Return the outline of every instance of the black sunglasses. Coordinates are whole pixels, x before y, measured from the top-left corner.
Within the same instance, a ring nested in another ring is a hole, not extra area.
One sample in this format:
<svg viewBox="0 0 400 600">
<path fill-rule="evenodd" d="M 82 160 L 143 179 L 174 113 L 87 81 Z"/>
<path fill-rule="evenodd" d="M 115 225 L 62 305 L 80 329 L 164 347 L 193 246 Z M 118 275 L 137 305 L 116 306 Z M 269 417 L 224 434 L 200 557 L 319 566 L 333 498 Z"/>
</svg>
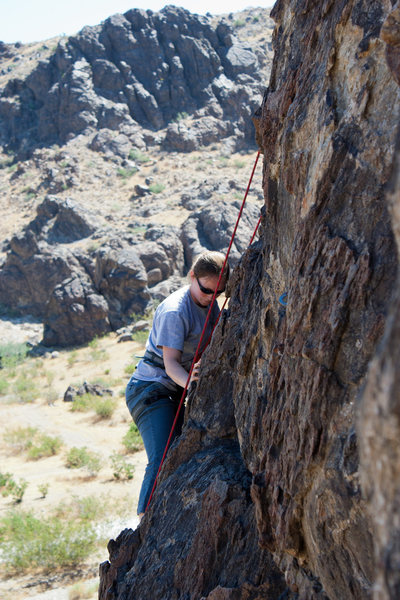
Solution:
<svg viewBox="0 0 400 600">
<path fill-rule="evenodd" d="M 196 276 L 196 280 L 199 286 L 201 292 L 207 295 L 210 295 L 214 294 L 214 290 L 212 290 L 203 286 L 200 282 L 198 278 Z M 220 295 L 225 290 L 221 290 L 216 292 L 216 296 Z"/>
</svg>

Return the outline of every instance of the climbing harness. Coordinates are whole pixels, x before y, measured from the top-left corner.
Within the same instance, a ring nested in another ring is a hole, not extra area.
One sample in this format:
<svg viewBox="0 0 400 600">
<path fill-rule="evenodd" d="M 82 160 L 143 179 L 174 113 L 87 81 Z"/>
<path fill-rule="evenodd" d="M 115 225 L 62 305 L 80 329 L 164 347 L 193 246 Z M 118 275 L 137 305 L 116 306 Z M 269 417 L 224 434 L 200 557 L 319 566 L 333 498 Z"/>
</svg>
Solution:
<svg viewBox="0 0 400 600">
<path fill-rule="evenodd" d="M 171 429 L 165 448 L 148 501 L 145 510 L 146 513 L 152 499 L 157 483 L 158 477 L 164 462 L 175 428 L 186 394 L 194 367 L 199 358 L 201 348 L 204 336 L 211 314 L 212 308 L 216 298 L 219 287 L 227 262 L 236 233 L 240 219 L 242 215 L 244 207 L 260 155 L 260 151 L 258 151 L 251 175 L 249 181 L 236 222 L 219 276 L 217 284 L 214 291 L 207 315 L 191 366 L 187 379 L 177 410 Z M 219 320 L 220 315 L 225 306 L 227 299 L 226 300 L 219 314 L 211 334 L 203 350 L 204 351 L 210 341 L 213 332 Z M 255 237 L 261 218 L 260 217 L 251 239 L 250 245 Z"/>
</svg>

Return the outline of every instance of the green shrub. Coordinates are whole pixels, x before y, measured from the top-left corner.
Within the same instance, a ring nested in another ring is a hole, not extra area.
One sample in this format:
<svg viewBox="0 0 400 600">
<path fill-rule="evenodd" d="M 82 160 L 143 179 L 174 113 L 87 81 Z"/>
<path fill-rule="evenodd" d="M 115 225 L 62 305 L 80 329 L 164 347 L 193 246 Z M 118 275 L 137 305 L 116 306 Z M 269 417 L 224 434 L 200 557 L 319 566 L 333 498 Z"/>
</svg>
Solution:
<svg viewBox="0 0 400 600">
<path fill-rule="evenodd" d="M 99 339 L 96 335 L 88 344 L 89 347 L 94 349 L 97 348 L 98 348 L 99 343 Z"/>
<path fill-rule="evenodd" d="M 183 111 L 182 112 L 178 112 L 174 120 L 176 122 L 178 122 L 185 119 L 189 117 L 189 115 L 187 112 Z"/>
<path fill-rule="evenodd" d="M 20 453 L 28 450 L 32 444 L 32 440 L 38 434 L 38 429 L 33 427 L 27 426 L 29 427 L 19 427 L 11 430 L 7 430 L 3 435 L 3 439 L 5 442 L 11 449 L 15 453 Z"/>
<path fill-rule="evenodd" d="M 139 170 L 135 167 L 129 168 L 125 168 L 121 167 L 117 170 L 117 175 L 120 177 L 125 180 L 133 176 Z"/>
<path fill-rule="evenodd" d="M 2 474 L 0 472 L 0 491 L 2 496 L 5 497 L 12 495 L 13 498 L 16 504 L 17 503 L 21 502 L 28 484 L 27 481 L 21 478 L 18 483 L 15 481 L 10 473 Z"/>
<path fill-rule="evenodd" d="M 0 349 L 1 365 L 4 369 L 8 368 L 12 368 L 16 366 L 24 361 L 27 355 L 28 350 L 28 346 L 24 343 L 7 343 L 5 344 L 0 344 Z"/>
<path fill-rule="evenodd" d="M 88 345 L 90 349 L 90 355 L 93 361 L 105 360 L 109 357 L 107 353 L 104 349 L 99 348 L 99 339 L 100 338 L 96 337 L 90 341 Z"/>
<path fill-rule="evenodd" d="M 101 533 L 96 525 L 103 519 L 112 512 L 114 519 L 116 514 L 122 514 L 121 508 L 126 516 L 126 502 L 124 507 L 113 499 L 112 503 L 102 496 L 98 497 L 90 496 L 82 498 L 73 497 L 71 501 L 61 503 L 50 512 L 37 518 L 32 511 L 24 511 L 16 508 L 0 518 L 0 549 L 3 570 L 10 574 L 19 573 L 35 569 L 39 569 L 44 572 L 49 572 L 57 569 L 81 565 L 96 550 L 101 537 Z"/>
<path fill-rule="evenodd" d="M 14 158 L 13 157 L 9 157 L 4 160 L 0 161 L 0 169 L 5 169 L 3 168 L 9 167 L 11 166 L 14 160 Z"/>
<path fill-rule="evenodd" d="M 150 158 L 144 153 L 140 150 L 136 148 L 132 148 L 129 153 L 129 159 L 133 160 L 139 163 L 140 164 L 145 163 L 150 161 Z"/>
<path fill-rule="evenodd" d="M 148 330 L 140 330 L 142 331 L 137 331 L 132 334 L 132 339 L 136 342 L 144 345 L 146 342 L 149 335 L 149 334 Z"/>
<path fill-rule="evenodd" d="M 116 408 L 116 403 L 115 399 L 109 396 L 102 396 L 86 393 L 81 396 L 76 396 L 75 399 L 71 405 L 71 412 L 84 412 L 93 411 L 101 418 L 107 419 L 111 417 Z"/>
<path fill-rule="evenodd" d="M 41 494 L 41 498 L 45 498 L 47 496 L 49 488 L 49 483 L 38 484 L 38 490 Z"/>
<path fill-rule="evenodd" d="M 235 159 L 233 165 L 234 163 L 234 167 L 240 169 L 240 168 L 244 168 L 246 166 L 246 162 L 243 160 L 239 159 Z"/>
<path fill-rule="evenodd" d="M 132 423 L 130 426 L 128 431 L 122 439 L 122 443 L 124 446 L 127 452 L 132 453 L 142 450 L 144 446 L 142 438 L 138 429 L 135 423 Z"/>
<path fill-rule="evenodd" d="M 4 496 L 8 495 L 5 490 L 7 487 L 10 481 L 12 481 L 12 475 L 9 473 L 0 473 L 0 489 L 3 496 Z"/>
<path fill-rule="evenodd" d="M 54 516 L 62 520 L 72 518 L 89 524 L 106 516 L 109 512 L 110 508 L 104 498 L 100 496 L 87 496 L 80 498 L 74 495 L 71 502 L 62 502 L 54 509 Z"/>
<path fill-rule="evenodd" d="M 5 395 L 6 395 L 9 389 L 9 383 L 6 378 L 2 377 L 0 377 L 0 396 Z"/>
<path fill-rule="evenodd" d="M 242 19 L 238 19 L 234 21 L 233 26 L 236 28 L 244 27 L 245 25 L 245 21 Z"/>
<path fill-rule="evenodd" d="M 98 417 L 102 419 L 106 419 L 110 418 L 113 414 L 116 408 L 116 401 L 114 398 L 107 396 L 109 397 L 98 397 L 95 403 L 94 408 L 95 412 Z"/>
<path fill-rule="evenodd" d="M 135 226 L 131 228 L 130 228 L 132 233 L 139 235 L 143 234 L 147 231 L 148 227 L 146 226 Z"/>
<path fill-rule="evenodd" d="M 93 401 L 94 395 L 86 393 L 82 395 L 77 395 L 71 405 L 70 411 L 74 412 L 86 412 L 92 410 L 93 406 Z"/>
<path fill-rule="evenodd" d="M 41 458 L 48 457 L 52 456 L 57 454 L 62 446 L 62 442 L 61 438 L 57 437 L 53 437 L 45 434 L 41 434 L 33 441 L 28 450 L 28 457 L 33 460 L 37 460 Z"/>
<path fill-rule="evenodd" d="M 153 183 L 149 185 L 149 189 L 151 193 L 156 194 L 161 193 L 165 188 L 166 187 L 165 184 L 161 183 Z"/>
<path fill-rule="evenodd" d="M 14 383 L 13 388 L 14 395 L 15 395 L 17 400 L 23 402 L 31 402 L 39 397 L 39 391 L 36 385 L 32 380 L 32 378 L 29 373 L 25 372 L 21 372 L 18 377 Z"/>
<path fill-rule="evenodd" d="M 57 400 L 59 396 L 57 391 L 54 388 L 50 387 L 46 389 L 44 393 L 44 397 L 48 404 L 52 404 L 53 403 Z"/>
<path fill-rule="evenodd" d="M 67 361 L 68 367 L 72 367 L 78 359 L 78 354 L 77 350 L 73 350 L 73 351 L 69 353 Z"/>
<path fill-rule="evenodd" d="M 124 369 L 124 373 L 130 376 L 131 375 L 132 375 L 136 368 L 137 362 L 136 360 L 135 362 L 128 364 Z"/>
<path fill-rule="evenodd" d="M 11 573 L 40 568 L 45 571 L 66 567 L 71 567 L 79 565 L 94 551 L 97 536 L 93 526 L 78 518 L 73 514 L 68 520 L 63 520 L 54 515 L 38 518 L 31 512 L 18 511 L 14 510 L 0 520 L 0 539 L 3 558 L 7 571 Z"/>
<path fill-rule="evenodd" d="M 95 362 L 97 362 L 101 360 L 103 361 L 108 360 L 109 356 L 106 350 L 103 349 L 93 348 L 90 353 L 91 359 Z"/>
<path fill-rule="evenodd" d="M 101 458 L 99 454 L 88 450 L 86 447 L 76 448 L 78 447 L 72 447 L 68 453 L 66 459 L 66 466 L 69 468 L 83 469 L 87 470 L 90 476 L 95 476 L 100 471 L 101 467 Z"/>
<path fill-rule="evenodd" d="M 125 457 L 117 453 L 113 453 L 110 458 L 113 471 L 113 475 L 115 479 L 120 480 L 126 479 L 129 480 L 133 478 L 135 467 L 126 461 Z"/>
<path fill-rule="evenodd" d="M 37 428 L 29 427 L 19 427 L 12 430 L 8 430 L 4 433 L 3 438 L 6 443 L 11 449 L 15 453 L 27 452 L 30 459 L 35 460 L 45 457 L 53 456 L 58 453 L 62 445 L 62 440 L 58 437 L 53 437 L 39 432 Z"/>
</svg>

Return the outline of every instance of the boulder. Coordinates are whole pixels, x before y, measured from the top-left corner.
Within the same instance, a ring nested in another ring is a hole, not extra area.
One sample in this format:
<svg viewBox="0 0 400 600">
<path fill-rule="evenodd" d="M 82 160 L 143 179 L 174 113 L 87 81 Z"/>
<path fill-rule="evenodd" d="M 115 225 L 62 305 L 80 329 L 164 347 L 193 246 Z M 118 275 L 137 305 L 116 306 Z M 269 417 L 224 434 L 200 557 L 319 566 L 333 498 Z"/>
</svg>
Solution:
<svg viewBox="0 0 400 600">
<path fill-rule="evenodd" d="M 149 188 L 148 185 L 136 184 L 134 188 L 135 196 L 142 197 L 143 197 L 151 193 Z"/>
<path fill-rule="evenodd" d="M 28 225 L 28 229 L 32 230 L 40 239 L 44 239 L 50 244 L 68 243 L 83 239 L 93 234 L 99 226 L 101 222 L 93 214 L 71 198 L 64 199 L 60 199 L 56 196 L 47 195 L 44 201 L 37 208 L 37 217 Z"/>
<path fill-rule="evenodd" d="M 234 134 L 234 128 L 231 122 L 218 119 L 212 116 L 206 116 L 198 119 L 188 126 L 183 122 L 171 123 L 167 128 L 166 135 L 163 144 L 165 148 L 172 151 L 191 152 L 202 146 L 206 146 L 219 141 L 223 138 Z"/>
<path fill-rule="evenodd" d="M 111 330 L 110 322 L 108 316 L 109 308 L 105 299 L 95 289 L 89 278 L 81 273 L 77 273 L 72 277 L 65 280 L 54 288 L 47 303 L 44 318 L 43 344 L 47 346 L 58 346 L 65 347 L 87 343 L 95 337 L 103 335 Z"/>
<path fill-rule="evenodd" d="M 184 270 L 184 256 L 182 243 L 179 234 L 179 228 L 171 225 L 154 225 L 147 228 L 144 238 L 150 242 L 154 242 L 158 252 L 164 253 L 169 263 L 168 272 L 171 274 L 178 274 L 182 275 Z M 161 268 L 162 273 L 166 273 L 166 265 L 165 263 L 164 254 L 161 254 L 164 267 L 160 264 L 156 265 L 153 261 L 151 268 L 157 267 Z"/>
<path fill-rule="evenodd" d="M 133 313 L 143 313 L 151 299 L 147 285 L 148 281 L 146 271 L 136 249 L 132 247 L 114 248 L 105 246 L 96 253 L 95 276 L 94 282 L 97 290 L 107 301 L 109 308 L 109 319 L 113 329 L 120 327 L 123 323 L 125 317 Z"/>
<path fill-rule="evenodd" d="M 149 273 L 153 272 L 150 278 L 155 284 L 162 279 L 166 279 L 173 274 L 174 269 L 170 259 L 160 243 L 149 241 L 145 241 L 137 245 L 136 250 L 147 272 L 147 276 L 149 280 Z M 155 278 L 159 280 L 154 281 Z"/>
<path fill-rule="evenodd" d="M 117 133 L 109 129 L 102 129 L 96 133 L 89 145 L 89 148 L 95 151 L 104 153 L 105 154 L 114 154 L 121 157 L 126 158 L 132 148 L 132 143 L 126 135 Z"/>
<path fill-rule="evenodd" d="M 191 264 L 196 256 L 205 250 L 215 250 L 226 253 L 237 220 L 241 203 L 237 201 L 231 202 L 221 199 L 217 204 L 214 200 L 204 203 L 200 209 L 193 212 L 183 224 L 181 232 L 181 238 L 185 251 L 185 261 L 187 265 Z M 242 253 L 248 246 L 259 217 L 259 208 L 254 204 L 249 202 L 244 209 L 229 257 L 229 262 L 232 266 L 236 265 Z"/>
<path fill-rule="evenodd" d="M 63 398 L 64 402 L 73 402 L 77 396 L 82 396 L 85 394 L 89 394 L 102 397 L 106 395 L 113 396 L 113 390 L 107 388 L 99 384 L 91 384 L 85 381 L 80 387 L 76 387 L 69 385 L 65 393 Z"/>
<path fill-rule="evenodd" d="M 30 229 L 12 238 L 9 251 L 4 262 L 0 267 L 0 303 L 18 312 L 31 314 L 41 318 L 45 312 L 45 306 L 54 287 L 73 274 L 80 271 L 80 265 L 74 256 L 64 248 L 51 246 L 44 242 L 38 243 L 35 235 Z"/>
<path fill-rule="evenodd" d="M 153 299 L 159 302 L 163 301 L 166 298 L 172 293 L 182 287 L 188 284 L 187 279 L 183 277 L 178 275 L 174 275 L 165 280 L 158 283 L 152 286 L 149 290 Z"/>
</svg>

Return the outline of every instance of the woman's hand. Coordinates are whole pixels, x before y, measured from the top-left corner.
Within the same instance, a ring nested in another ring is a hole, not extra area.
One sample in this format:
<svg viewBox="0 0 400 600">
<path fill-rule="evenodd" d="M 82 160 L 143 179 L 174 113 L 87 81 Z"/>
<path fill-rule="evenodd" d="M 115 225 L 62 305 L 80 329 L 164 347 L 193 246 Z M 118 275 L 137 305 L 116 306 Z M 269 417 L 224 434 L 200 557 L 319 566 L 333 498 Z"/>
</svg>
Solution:
<svg viewBox="0 0 400 600">
<path fill-rule="evenodd" d="M 193 382 L 198 381 L 199 377 L 199 373 L 201 364 L 201 358 L 199 361 L 195 363 L 193 368 L 192 373 L 190 380 L 190 384 Z"/>
<path fill-rule="evenodd" d="M 163 358 L 167 375 L 181 387 L 185 387 L 188 378 L 188 374 L 181 364 L 181 359 L 182 353 L 175 349 L 163 346 Z M 201 360 L 195 363 L 189 383 L 191 383 L 198 380 Z"/>
<path fill-rule="evenodd" d="M 167 375 L 176 383 L 180 386 L 184 388 L 186 384 L 188 378 L 188 374 L 186 370 L 182 367 L 181 362 L 182 352 L 176 349 L 170 348 L 163 345 L 163 356 L 165 368 Z"/>
</svg>

